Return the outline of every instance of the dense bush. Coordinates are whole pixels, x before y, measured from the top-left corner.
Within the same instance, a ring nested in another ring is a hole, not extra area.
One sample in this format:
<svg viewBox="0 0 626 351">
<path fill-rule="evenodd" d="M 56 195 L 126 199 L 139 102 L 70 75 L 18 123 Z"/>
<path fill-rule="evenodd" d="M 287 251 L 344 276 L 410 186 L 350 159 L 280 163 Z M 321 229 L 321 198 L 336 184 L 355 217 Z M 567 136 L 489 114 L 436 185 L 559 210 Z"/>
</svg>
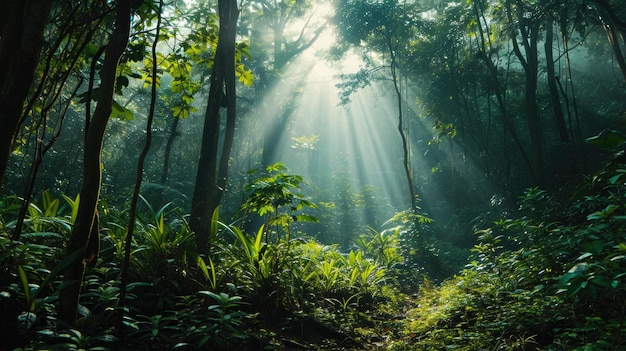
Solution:
<svg viewBox="0 0 626 351">
<path fill-rule="evenodd" d="M 408 314 L 406 333 L 412 347 L 407 348 L 406 343 L 397 344 L 397 349 L 439 350 L 444 349 L 473 350 L 620 350 L 626 348 L 626 286 L 623 281 L 626 274 L 626 219 L 624 215 L 625 165 L 619 161 L 622 157 L 621 151 L 601 170 L 580 187 L 570 202 L 557 201 L 547 191 L 531 187 L 520 199 L 519 217 L 497 221 L 492 227 L 476 231 L 478 243 L 472 250 L 471 262 L 459 273 L 439 286 L 423 285 L 414 307 Z"/>
</svg>

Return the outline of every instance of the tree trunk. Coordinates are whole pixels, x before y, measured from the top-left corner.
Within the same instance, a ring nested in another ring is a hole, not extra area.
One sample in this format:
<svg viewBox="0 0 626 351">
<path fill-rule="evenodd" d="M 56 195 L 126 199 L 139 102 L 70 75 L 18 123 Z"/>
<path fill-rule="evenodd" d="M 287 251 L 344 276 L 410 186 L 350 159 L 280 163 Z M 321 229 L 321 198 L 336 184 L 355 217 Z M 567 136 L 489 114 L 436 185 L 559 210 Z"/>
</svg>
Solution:
<svg viewBox="0 0 626 351">
<path fill-rule="evenodd" d="M 603 22 L 603 26 L 607 35 L 610 44 L 616 61 L 621 72 L 623 76 L 623 79 L 626 83 L 626 62 L 624 58 L 619 41 L 620 39 L 613 26 L 610 25 Z"/>
<path fill-rule="evenodd" d="M 124 258 L 121 273 L 121 278 L 119 305 L 123 310 L 126 306 L 126 299 L 127 289 L 129 282 L 129 270 L 136 216 L 137 206 L 140 194 L 141 186 L 143 179 L 145 160 L 150 150 L 153 135 L 152 128 L 155 112 L 157 93 L 158 70 L 157 69 L 157 47 L 159 40 L 161 29 L 163 0 L 159 0 L 157 18 L 156 29 L 151 51 L 152 58 L 151 87 L 150 103 L 146 127 L 146 137 L 144 146 L 138 160 L 136 179 L 129 211 L 129 217 L 126 235 L 124 245 Z M 123 314 L 120 314 L 119 322 L 122 321 Z"/>
<path fill-rule="evenodd" d="M 327 22 L 316 28 L 313 37 L 303 42 L 303 35 L 311 18 L 309 17 L 302 28 L 299 37 L 295 41 L 289 42 L 285 36 L 285 29 L 292 18 L 293 13 L 284 9 L 278 9 L 278 3 L 273 6 L 264 6 L 265 15 L 270 17 L 269 23 L 273 30 L 273 73 L 269 83 L 262 93 L 262 98 L 278 84 L 280 84 L 280 79 L 275 79 L 275 73 L 283 71 L 290 61 L 312 46 L 316 42 L 327 27 Z M 264 125 L 263 138 L 263 146 L 261 160 L 261 166 L 264 168 L 280 161 L 278 151 L 282 147 L 283 135 L 288 127 L 290 116 L 293 111 L 295 101 L 294 92 L 280 94 L 271 98 L 273 106 L 269 106 L 267 121 Z M 276 101 L 287 101 L 284 103 L 276 103 Z"/>
<path fill-rule="evenodd" d="M 530 40 L 531 44 L 527 52 L 528 68 L 525 73 L 526 77 L 525 90 L 525 108 L 526 120 L 530 137 L 533 163 L 533 170 L 536 179 L 539 186 L 543 185 L 544 180 L 543 167 L 543 141 L 537 101 L 538 73 L 537 38 L 538 32 L 537 27 L 533 32 Z"/>
<path fill-rule="evenodd" d="M 545 50 L 547 69 L 547 78 L 550 94 L 550 98 L 553 109 L 554 118 L 559 136 L 561 142 L 566 143 L 570 142 L 569 134 L 567 129 L 564 112 L 561 103 L 559 91 L 557 85 L 557 81 L 554 64 L 553 46 L 554 40 L 554 23 L 552 16 L 549 16 L 546 23 L 546 33 Z"/>
<path fill-rule="evenodd" d="M 623 43 L 626 32 L 626 22 L 619 18 L 614 7 L 606 0 L 593 0 L 596 6 L 600 13 L 599 19 L 606 33 L 616 61 L 625 81 L 626 81 L 626 62 L 620 44 L 620 38 Z"/>
<path fill-rule="evenodd" d="M 517 147 L 533 179 L 534 183 L 538 183 L 532 162 L 520 140 L 509 118 L 509 114 L 505 102 L 504 89 L 501 85 L 498 76 L 497 68 L 491 60 L 488 53 L 491 52 L 491 48 L 486 45 L 489 35 L 485 35 L 482 24 L 487 22 L 483 15 L 479 10 L 478 6 L 475 1 L 473 7 L 479 33 L 480 41 L 478 45 L 481 51 L 481 58 L 486 65 L 489 71 L 494 84 L 494 91 L 504 126 L 506 130 L 510 135 Z"/>
<path fill-rule="evenodd" d="M 98 227 L 96 210 L 100 193 L 101 179 L 101 153 L 104 136 L 112 108 L 112 102 L 118 64 L 128 42 L 130 27 L 130 1 L 116 0 L 116 8 L 115 25 L 109 39 L 109 43 L 105 51 L 104 63 L 100 74 L 101 82 L 97 105 L 86 133 L 84 149 L 83 172 L 83 182 L 77 218 L 71 233 L 66 254 L 71 255 L 78 251 L 86 250 L 89 242 L 94 242 Z M 84 259 L 78 259 L 69 264 L 65 272 L 63 286 L 59 298 L 59 313 L 58 318 L 69 325 L 74 325 L 78 306 L 81 286 L 85 267 L 89 260 L 86 256 Z"/>
<path fill-rule="evenodd" d="M 169 167 L 171 151 L 174 141 L 177 135 L 177 131 L 180 118 L 174 117 L 173 120 L 172 125 L 168 139 L 166 145 L 164 153 L 164 161 L 163 168 L 161 176 L 161 184 L 166 185 L 167 180 L 169 171 Z"/>
<path fill-rule="evenodd" d="M 524 70 L 525 76 L 525 86 L 524 109 L 530 141 L 532 160 L 532 171 L 536 185 L 542 186 L 544 181 L 543 166 L 542 136 L 537 101 L 538 71 L 538 36 L 540 27 L 537 21 L 524 19 L 524 6 L 521 1 L 517 1 L 516 4 L 518 30 L 521 36 L 521 40 L 524 51 L 523 54 L 518 42 L 516 30 L 511 33 L 511 39 L 513 46 L 513 50 Z M 511 1 L 506 1 L 506 14 L 510 25 L 514 24 L 512 12 Z"/>
<path fill-rule="evenodd" d="M 236 116 L 235 104 L 236 94 L 234 83 L 235 79 L 234 67 L 236 30 L 239 13 L 236 0 L 218 0 L 218 6 L 220 30 L 210 82 L 210 88 L 205 117 L 200 155 L 194 192 L 192 200 L 190 226 L 196 235 L 196 243 L 200 252 L 209 252 L 211 215 L 219 204 L 225 187 L 228 168 L 228 160 L 234 136 L 234 124 Z M 218 162 L 220 127 L 220 108 L 226 84 L 227 112 L 227 130 L 224 137 L 221 159 L 218 166 Z"/>
<path fill-rule="evenodd" d="M 21 122 L 22 110 L 32 84 L 39 59 L 40 52 L 44 42 L 43 33 L 51 7 L 52 2 L 48 0 L 5 0 L 0 7 L 2 14 L 2 20 L 0 24 L 0 127 L 0 179 L 0 186 L 3 182 L 8 163 Z"/>
<path fill-rule="evenodd" d="M 390 38 L 387 38 L 391 59 L 391 67 L 392 79 L 396 95 L 396 99 L 398 110 L 398 124 L 397 129 L 401 137 L 401 141 L 403 150 L 403 166 L 410 198 L 411 211 L 417 214 L 417 209 L 418 211 L 416 194 L 412 175 L 413 175 L 410 164 L 409 145 L 404 130 L 404 118 L 402 104 L 402 95 L 398 81 L 396 60 L 395 56 L 395 52 L 391 44 Z"/>
</svg>

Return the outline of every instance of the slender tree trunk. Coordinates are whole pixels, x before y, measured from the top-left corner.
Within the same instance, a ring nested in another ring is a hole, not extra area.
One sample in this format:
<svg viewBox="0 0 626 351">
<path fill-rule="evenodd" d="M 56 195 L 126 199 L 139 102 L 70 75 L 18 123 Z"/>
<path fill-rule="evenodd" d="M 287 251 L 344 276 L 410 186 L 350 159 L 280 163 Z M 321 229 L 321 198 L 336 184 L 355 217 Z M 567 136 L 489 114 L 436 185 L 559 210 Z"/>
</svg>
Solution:
<svg viewBox="0 0 626 351">
<path fill-rule="evenodd" d="M 482 25 L 482 23 L 486 23 L 486 19 L 482 16 L 477 4 L 475 1 L 473 7 L 480 37 L 480 41 L 478 44 L 481 52 L 481 56 L 489 71 L 494 84 L 494 91 L 504 126 L 516 145 L 532 177 L 534 183 L 538 183 L 538 179 L 534 170 L 534 166 L 514 128 L 510 120 L 508 111 L 506 106 L 505 95 L 505 91 L 499 81 L 497 68 L 491 60 L 488 53 L 491 52 L 491 47 L 488 48 L 486 43 L 490 35 L 485 35 Z"/>
<path fill-rule="evenodd" d="M 408 141 L 404 129 L 404 117 L 402 105 L 402 94 L 399 85 L 397 71 L 397 65 L 394 47 L 389 36 L 382 34 L 385 38 L 391 59 L 390 65 L 393 83 L 396 96 L 396 100 L 398 111 L 398 124 L 397 129 L 401 137 L 401 141 L 403 150 L 403 166 L 410 198 L 411 212 L 417 212 L 418 208 L 416 194 L 413 181 L 413 173 L 410 164 L 410 158 Z"/>
<path fill-rule="evenodd" d="M 402 96 L 398 86 L 396 73 L 396 69 L 392 68 L 393 81 L 396 93 L 396 98 L 398 106 L 398 124 L 397 129 L 401 137 L 403 152 L 403 166 L 404 170 L 410 197 L 411 211 L 416 212 L 418 208 L 416 194 L 413 181 L 413 173 L 410 165 L 408 141 L 404 131 L 404 117 L 402 107 Z"/>
<path fill-rule="evenodd" d="M 101 153 L 104 136 L 112 108 L 112 101 L 116 78 L 118 64 L 128 42 L 130 30 L 130 1 L 117 0 L 115 10 L 116 11 L 114 28 L 110 36 L 108 45 L 105 51 L 104 63 L 100 74 L 101 82 L 97 105 L 92 118 L 86 131 L 83 165 L 83 182 L 77 218 L 71 233 L 66 254 L 71 255 L 79 251 L 86 250 L 89 242 L 94 242 L 98 232 L 97 213 L 97 205 L 100 193 L 101 179 Z M 74 325 L 80 296 L 80 289 L 83 278 L 85 266 L 89 261 L 89 257 L 78 259 L 69 264 L 64 275 L 64 287 L 59 294 L 59 313 L 58 318 L 69 325 Z"/>
<path fill-rule="evenodd" d="M 613 26 L 610 25 L 603 22 L 603 26 L 607 35 L 610 44 L 614 54 L 615 59 L 621 72 L 623 76 L 623 80 L 626 81 L 626 62 L 624 58 L 619 41 L 620 39 Z"/>
<path fill-rule="evenodd" d="M 575 148 L 572 142 L 567 125 L 565 117 L 565 112 L 562 105 L 560 92 L 558 86 L 558 78 L 555 71 L 555 62 L 553 53 L 554 37 L 554 18 L 552 14 L 548 14 L 546 22 L 546 28 L 545 49 L 547 81 L 550 94 L 550 100 L 552 107 L 555 124 L 561 143 L 561 148 L 564 162 L 557 170 L 560 175 L 569 177 L 573 174 L 575 174 L 576 168 Z"/>
<path fill-rule="evenodd" d="M 558 76 L 556 80 L 557 85 L 565 106 L 568 119 L 567 121 L 572 137 L 572 146 L 577 153 L 576 160 L 584 173 L 587 173 L 587 164 L 585 152 L 585 143 L 580 124 L 580 118 L 573 77 L 571 67 L 569 38 L 568 33 L 568 24 L 569 18 L 567 8 L 562 7 L 559 13 L 559 25 L 564 54 L 565 64 L 565 87 Z"/>
<path fill-rule="evenodd" d="M 159 40 L 161 28 L 163 0 L 159 0 L 155 35 L 151 52 L 152 57 L 151 88 L 150 104 L 147 118 L 145 143 L 138 160 L 137 171 L 134 189 L 129 210 L 129 218 L 124 246 L 124 257 L 121 274 L 120 295 L 119 305 L 124 312 L 126 304 L 126 298 L 127 288 L 129 281 L 129 270 L 132 246 L 132 240 L 134 233 L 137 206 L 143 177 L 145 160 L 151 147 L 152 135 L 152 128 L 155 112 L 157 93 L 157 77 L 158 73 L 157 66 L 157 47 Z M 124 314 L 120 314 L 120 322 L 123 315 Z"/>
<path fill-rule="evenodd" d="M 534 30 L 531 40 L 532 44 L 529 50 L 528 55 L 529 68 L 526 72 L 525 97 L 525 108 L 526 120 L 530 137 L 533 162 L 534 165 L 533 170 L 537 181 L 537 185 L 542 185 L 544 181 L 543 166 L 543 141 L 537 101 L 538 73 L 537 38 L 538 30 Z"/>
<path fill-rule="evenodd" d="M 32 163 L 22 201 L 23 201 L 20 210 L 15 226 L 12 238 L 14 240 L 19 240 L 22 229 L 34 190 L 38 172 L 43 162 L 44 156 L 47 152 L 55 143 L 60 135 L 68 107 L 72 100 L 76 95 L 78 90 L 81 85 L 79 81 L 69 98 L 66 106 L 50 139 L 47 143 L 44 142 L 47 129 L 48 108 L 43 110 L 40 117 L 43 125 L 39 128 L 41 131 L 41 136 L 36 136 L 35 145 L 35 152 Z"/>
<path fill-rule="evenodd" d="M 516 1 L 517 24 L 524 52 L 522 53 L 517 37 L 517 32 L 511 32 L 511 39 L 514 52 L 523 67 L 525 75 L 525 86 L 524 107 L 531 148 L 533 177 L 537 185 L 543 185 L 544 180 L 543 165 L 542 135 L 537 102 L 538 70 L 538 37 L 540 25 L 537 21 L 530 20 L 524 20 L 524 13 L 525 9 L 523 4 L 520 0 Z M 506 13 L 510 26 L 515 23 L 513 18 L 511 0 L 507 0 L 505 4 L 506 6 Z"/>
<path fill-rule="evenodd" d="M 210 88 L 205 117 L 200 155 L 192 204 L 190 227 L 196 234 L 196 243 L 200 252 L 208 252 L 210 240 L 210 225 L 213 212 L 218 206 L 225 188 L 228 165 L 228 160 L 234 136 L 234 124 L 236 116 L 235 103 L 234 69 L 236 29 L 239 12 L 236 0 L 218 0 L 218 6 L 220 29 L 212 73 L 210 80 Z M 218 164 L 220 125 L 220 108 L 225 84 L 228 103 L 227 108 L 227 130 L 224 137 L 222 158 Z"/>
<path fill-rule="evenodd" d="M 277 162 L 277 152 L 279 148 L 280 142 L 283 138 L 282 135 L 286 128 L 287 123 L 286 119 L 282 119 L 277 108 L 276 113 L 277 115 L 270 117 L 268 122 L 264 124 L 263 147 L 261 161 L 262 169 Z"/>
<path fill-rule="evenodd" d="M 624 40 L 623 38 L 626 33 L 626 21 L 625 21 L 618 17 L 616 10 L 608 0 L 593 0 L 593 1 L 601 14 L 599 19 L 605 31 L 614 54 L 615 59 L 623 76 L 624 81 L 626 81 L 626 62 L 620 44 L 620 37 L 621 35 L 622 45 Z"/>
<path fill-rule="evenodd" d="M 176 117 L 174 117 L 171 128 L 169 137 L 168 138 L 164 152 L 164 159 L 163 170 L 161 176 L 161 184 L 164 185 L 166 184 L 169 171 L 170 156 L 174 140 L 176 139 L 177 134 L 177 130 L 180 119 Z"/>
<path fill-rule="evenodd" d="M 553 52 L 554 36 L 554 22 L 552 16 L 549 16 L 546 23 L 546 29 L 545 50 L 547 69 L 547 78 L 554 118 L 557 129 L 561 142 L 568 143 L 570 142 L 569 134 L 567 129 L 564 112 L 561 103 L 560 96 L 557 85 L 557 81 L 554 64 L 555 64 Z"/>
<path fill-rule="evenodd" d="M 2 14 L 2 23 L 0 23 L 0 158 L 0 185 L 2 185 L 10 157 L 19 128 L 24 104 L 32 85 L 39 58 L 40 52 L 44 42 L 43 33 L 50 11 L 52 2 L 48 0 L 5 0 L 0 7 Z"/>
<path fill-rule="evenodd" d="M 15 228 L 12 236 L 12 240 L 19 240 L 21 235 L 24 222 L 29 208 L 32 195 L 34 191 L 36 176 L 43 160 L 43 142 L 38 138 L 36 138 L 35 145 L 35 149 L 32 163 L 28 177 L 19 213 L 15 224 Z"/>
</svg>

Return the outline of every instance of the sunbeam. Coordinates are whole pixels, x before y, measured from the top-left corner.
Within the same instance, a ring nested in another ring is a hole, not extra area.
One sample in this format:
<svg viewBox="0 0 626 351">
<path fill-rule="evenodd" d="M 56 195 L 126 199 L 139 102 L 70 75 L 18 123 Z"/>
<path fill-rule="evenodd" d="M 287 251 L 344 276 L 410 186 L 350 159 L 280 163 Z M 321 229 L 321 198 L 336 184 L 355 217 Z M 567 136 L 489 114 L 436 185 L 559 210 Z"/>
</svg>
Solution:
<svg viewBox="0 0 626 351">
<path fill-rule="evenodd" d="M 257 109 L 243 118 L 242 130 L 246 138 L 253 141 L 264 163 L 283 162 L 295 173 L 304 176 L 308 183 L 307 194 L 315 201 L 344 208 L 339 231 L 347 230 L 358 231 L 367 226 L 379 227 L 397 212 L 410 209 L 411 202 L 409 187 L 403 164 L 403 150 L 401 136 L 398 130 L 399 112 L 394 88 L 389 79 L 384 77 L 386 68 L 382 65 L 377 71 L 378 78 L 372 79 L 368 85 L 352 93 L 348 103 L 342 104 L 342 92 L 337 86 L 341 81 L 340 75 L 357 73 L 365 65 L 361 56 L 351 49 L 341 60 L 328 60 L 328 50 L 336 40 L 335 33 L 329 29 L 322 33 L 314 45 L 289 61 L 280 74 L 270 85 L 270 90 L 261 94 L 263 101 L 257 102 Z M 415 84 L 399 80 L 404 118 L 403 130 L 408 139 L 409 163 L 415 193 L 419 198 L 420 212 L 434 218 L 443 227 L 457 228 L 461 211 L 472 211 L 460 208 L 469 201 L 484 201 L 494 195 L 487 176 L 476 163 L 483 160 L 466 156 L 478 154 L 475 150 L 467 150 L 463 140 L 448 136 L 439 138 L 434 119 L 430 118 L 419 98 L 422 93 Z M 461 235 L 462 230 L 444 230 L 452 235 Z M 461 193 L 473 198 L 458 198 Z"/>
<path fill-rule="evenodd" d="M 262 110 L 256 113 L 254 133 L 282 112 L 280 144 L 272 158 L 285 163 L 293 172 L 304 175 L 308 179 L 312 189 L 323 189 L 326 197 L 318 201 L 333 202 L 344 192 L 352 192 L 348 195 L 363 208 L 357 212 L 359 227 L 379 225 L 395 212 L 410 208 L 410 200 L 402 164 L 402 145 L 397 129 L 397 109 L 381 84 L 374 84 L 354 93 L 349 104 L 341 107 L 339 98 L 340 92 L 336 86 L 341 69 L 356 71 L 355 67 L 344 62 L 341 68 L 334 67 L 333 62 L 322 60 L 314 54 L 305 54 L 290 63 L 281 81 L 261 104 Z M 355 65 L 361 63 L 355 58 L 348 61 Z M 313 142 L 301 144 L 304 139 Z"/>
</svg>

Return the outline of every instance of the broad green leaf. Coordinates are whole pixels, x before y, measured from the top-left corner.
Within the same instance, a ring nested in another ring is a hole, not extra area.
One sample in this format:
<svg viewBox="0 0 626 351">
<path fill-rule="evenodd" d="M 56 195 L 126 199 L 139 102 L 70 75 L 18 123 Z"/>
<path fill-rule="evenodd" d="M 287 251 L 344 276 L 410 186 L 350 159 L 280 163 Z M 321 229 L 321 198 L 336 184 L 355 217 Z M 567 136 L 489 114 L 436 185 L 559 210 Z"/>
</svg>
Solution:
<svg viewBox="0 0 626 351">
<path fill-rule="evenodd" d="M 124 120 L 131 120 L 134 118 L 134 114 L 128 109 L 122 106 L 114 100 L 112 102 L 112 106 L 111 117 L 114 118 L 120 118 Z"/>
<path fill-rule="evenodd" d="M 595 146 L 600 148 L 607 149 L 612 149 L 622 145 L 626 142 L 626 135 L 619 131 L 610 129 L 605 129 L 599 134 L 595 136 L 587 138 L 586 141 Z"/>
<path fill-rule="evenodd" d="M 251 86 L 254 82 L 254 75 L 251 70 L 247 70 L 245 69 L 243 64 L 239 64 L 236 69 L 235 74 L 238 78 L 240 82 L 247 86 Z"/>
</svg>

